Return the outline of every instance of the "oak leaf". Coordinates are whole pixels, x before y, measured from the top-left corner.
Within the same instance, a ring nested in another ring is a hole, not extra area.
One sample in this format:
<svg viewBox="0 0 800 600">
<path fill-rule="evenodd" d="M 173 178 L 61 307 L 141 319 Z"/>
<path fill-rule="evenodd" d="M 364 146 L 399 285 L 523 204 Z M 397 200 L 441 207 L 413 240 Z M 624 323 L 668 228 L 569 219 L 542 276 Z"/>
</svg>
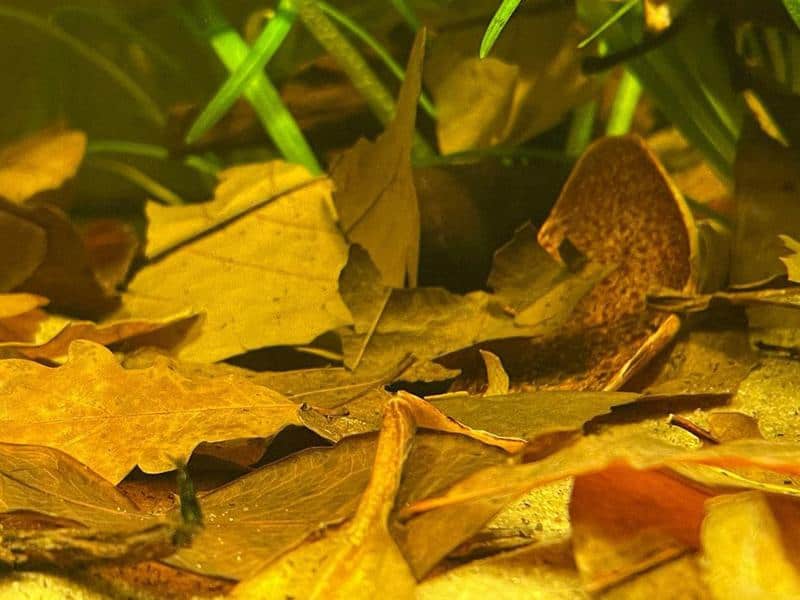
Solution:
<svg viewBox="0 0 800 600">
<path fill-rule="evenodd" d="M 190 379 L 171 371 L 166 363 L 158 362 L 148 369 L 124 370 L 107 348 L 80 339 L 70 346 L 68 360 L 62 367 L 50 368 L 30 361 L 11 359 L 0 362 L 0 393 L 4 399 L 0 439 L 17 443 L 44 444 L 70 454 L 113 483 L 119 482 L 136 465 L 149 474 L 173 470 L 175 458 L 186 460 L 198 444 L 247 437 L 269 437 L 291 424 L 299 425 L 298 406 L 276 392 L 248 383 L 198 377 Z"/>
</svg>

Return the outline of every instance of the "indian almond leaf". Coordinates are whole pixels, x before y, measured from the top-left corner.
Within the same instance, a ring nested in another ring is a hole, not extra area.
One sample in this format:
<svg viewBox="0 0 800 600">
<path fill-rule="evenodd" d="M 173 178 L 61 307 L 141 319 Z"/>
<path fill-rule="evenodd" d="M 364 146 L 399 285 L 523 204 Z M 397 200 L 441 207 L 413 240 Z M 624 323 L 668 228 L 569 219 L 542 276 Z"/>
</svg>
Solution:
<svg viewBox="0 0 800 600">
<path fill-rule="evenodd" d="M 797 150 L 785 147 L 770 138 L 754 123 L 749 123 L 744 129 L 737 153 L 735 166 L 736 216 L 731 263 L 730 283 L 735 287 L 760 285 L 785 275 L 786 271 L 779 259 L 785 254 L 785 248 L 779 236 L 782 234 L 800 239 L 800 210 L 797 205 L 794 190 L 800 187 Z"/>
<path fill-rule="evenodd" d="M 678 331 L 678 318 L 648 309 L 644 295 L 650 288 L 667 286 L 691 292 L 695 289 L 697 273 L 697 237 L 691 214 L 661 165 L 638 137 L 609 137 L 595 142 L 577 163 L 556 204 L 539 232 L 539 243 L 554 256 L 567 239 L 591 262 L 617 266 L 578 302 L 566 328 L 557 336 L 532 343 L 512 342 L 488 346 L 502 357 L 512 380 L 543 389 L 612 390 L 618 388 L 662 349 Z"/>
<path fill-rule="evenodd" d="M 746 594 L 754 598 L 790 598 L 800 595 L 800 575 L 797 564 L 795 535 L 800 527 L 800 514 L 796 500 L 754 492 L 744 492 L 715 498 L 707 504 L 707 515 L 702 527 L 702 541 L 705 578 L 715 597 L 722 598 L 738 594 Z"/>
<path fill-rule="evenodd" d="M 385 131 L 373 143 L 363 139 L 336 159 L 331 168 L 331 177 L 335 186 L 334 198 L 342 227 L 348 239 L 366 249 L 381 275 L 384 285 L 401 289 L 407 282 L 413 288 L 417 282 L 420 235 L 420 214 L 411 165 L 411 152 L 414 136 L 417 102 L 421 87 L 421 74 L 425 43 L 424 31 L 416 37 L 408 63 L 394 118 Z"/>
<path fill-rule="evenodd" d="M 375 456 L 375 434 L 346 437 L 331 448 L 311 448 L 259 469 L 205 495 L 200 500 L 205 519 L 204 528 L 196 537 L 192 546 L 181 550 L 166 562 L 192 571 L 235 579 L 251 578 L 266 566 L 307 539 L 312 539 L 330 527 L 343 523 L 353 515 L 368 481 Z M 500 449 L 482 444 L 465 436 L 420 430 L 408 458 L 398 497 L 398 505 L 441 492 L 460 479 L 480 468 L 509 460 L 508 454 Z M 480 527 L 487 516 L 478 513 L 473 519 L 461 518 L 438 526 L 448 534 L 445 539 L 428 538 L 425 542 L 429 549 L 441 542 L 439 554 L 444 555 Z M 397 538 L 407 556 L 413 557 L 430 552 Z"/>
<path fill-rule="evenodd" d="M 313 599 L 344 598 L 372 598 L 389 595 L 398 599 L 413 599 L 416 581 L 403 555 L 389 532 L 388 523 L 399 487 L 403 470 L 415 433 L 415 419 L 401 397 L 386 404 L 371 474 L 352 519 L 337 529 L 329 531 L 319 540 L 305 543 L 280 558 L 257 575 L 239 584 L 232 593 L 233 598 L 262 598 L 268 595 Z"/>
<path fill-rule="evenodd" d="M 753 307 L 768 307 L 792 309 L 796 310 L 800 308 L 800 288 L 773 288 L 757 290 L 716 292 L 711 294 L 684 294 L 668 290 L 663 290 L 659 292 L 651 292 L 647 297 L 648 304 L 654 309 L 679 313 L 689 313 L 705 311 L 723 305 Z"/>
<path fill-rule="evenodd" d="M 171 370 L 166 362 L 156 362 L 151 368 L 125 370 L 108 350 L 92 342 L 80 340 L 72 343 L 67 361 L 63 366 L 51 368 L 26 360 L 11 359 L 0 362 L 0 392 L 6 400 L 6 409 L 2 415 L 0 439 L 20 443 L 46 444 L 74 456 L 111 482 L 118 482 L 137 465 L 146 473 L 166 472 L 174 468 L 174 457 L 185 460 L 199 443 L 251 437 L 270 437 L 289 425 L 300 425 L 297 405 L 276 392 L 247 382 L 203 377 L 186 378 Z"/>
<path fill-rule="evenodd" d="M 356 246 L 351 248 L 350 259 L 340 278 L 340 290 L 353 315 L 354 328 L 340 330 L 345 366 L 366 373 L 385 369 L 411 353 L 420 361 L 402 375 L 408 381 L 430 379 L 431 370 L 424 371 L 432 359 L 490 340 L 519 337 L 545 336 L 558 330 L 569 317 L 573 308 L 609 270 L 605 267 L 590 263 L 573 273 L 564 265 L 539 250 L 529 224 L 517 231 L 513 239 L 495 254 L 495 269 L 489 279 L 495 293 L 476 291 L 462 296 L 440 288 L 390 289 L 381 283 L 380 274 L 364 251 Z M 528 272 L 527 287 L 516 273 Z M 443 370 L 441 377 L 452 377 L 452 371 Z"/>
<path fill-rule="evenodd" d="M 488 597 L 494 597 L 506 600 L 528 600 L 532 598 L 568 598 L 572 600 L 589 600 L 590 594 L 584 590 L 572 556 L 572 550 L 568 542 L 540 544 L 461 565 L 425 580 L 417 587 L 416 596 L 419 600 L 438 600 L 445 597 L 451 600 L 482 600 Z"/>
<path fill-rule="evenodd" d="M 86 146 L 86 135 L 79 131 L 51 128 L 33 134 L 10 144 L 0 149 L 0 197 L 14 203 L 20 204 L 40 193 L 58 189 L 75 176 L 83 159 Z"/>
<path fill-rule="evenodd" d="M 8 243 L 18 244 L 22 251 L 21 258 L 26 258 L 31 242 L 36 246 L 43 242 L 44 252 L 36 250 L 37 264 L 24 280 L 17 281 L 13 287 L 14 291 L 34 293 L 48 298 L 52 309 L 75 316 L 90 318 L 105 314 L 117 304 L 117 293 L 105 288 L 98 279 L 92 268 L 91 259 L 80 235 L 63 211 L 53 206 L 42 204 L 29 206 L 17 205 L 0 199 L 0 224 L 16 223 L 20 231 L 9 232 L 9 238 L 3 237 L 3 244 Z M 13 245 L 10 250 L 16 258 L 18 250 Z"/>
<path fill-rule="evenodd" d="M 432 40 L 424 71 L 426 87 L 431 91 L 437 107 L 437 135 L 440 149 L 443 154 L 497 146 L 514 147 L 559 123 L 572 108 L 590 99 L 593 87 L 593 81 L 583 74 L 580 65 L 581 53 L 576 47 L 582 35 L 572 6 L 557 6 L 543 12 L 536 7 L 516 15 L 509 23 L 490 57 L 482 59 L 474 54 L 484 32 L 482 17 L 447 23 Z"/>
<path fill-rule="evenodd" d="M 599 472 L 576 477 L 570 504 L 570 521 L 572 525 L 572 539 L 575 561 L 587 589 L 594 592 L 604 589 L 699 548 L 700 529 L 704 514 L 704 503 L 712 495 L 676 478 L 673 474 L 656 471 L 637 471 L 624 466 L 611 466 Z"/>
<path fill-rule="evenodd" d="M 97 323 L 72 319 L 48 313 L 35 307 L 30 310 L 12 316 L 0 317 L 0 356 L 8 355 L 22 356 L 35 360 L 47 360 L 53 362 L 64 362 L 69 346 L 74 340 L 81 339 L 92 341 L 106 346 L 123 342 L 127 343 L 126 349 L 133 349 L 138 339 L 143 343 L 170 348 L 182 341 L 181 332 L 189 329 L 197 319 L 197 315 L 187 312 L 157 320 L 120 320 Z M 42 298 L 28 294 L 0 294 L 0 315 L 3 298 L 12 296 Z"/>
<path fill-rule="evenodd" d="M 491 396 L 480 396 L 457 393 L 427 399 L 440 411 L 473 429 L 483 430 L 502 436 L 532 440 L 546 435 L 580 430 L 586 422 L 597 416 L 608 413 L 612 407 L 631 403 L 641 398 L 640 394 L 625 392 L 592 392 L 545 391 L 541 392 L 523 392 Z"/>
<path fill-rule="evenodd" d="M 613 436 L 586 436 L 569 446 L 539 461 L 521 465 L 494 466 L 475 473 L 452 487 L 445 495 L 416 502 L 402 509 L 398 517 L 405 519 L 436 509 L 465 506 L 472 502 L 492 502 L 503 506 L 510 499 L 536 487 L 564 478 L 598 472 L 613 464 L 623 464 L 635 469 L 647 469 L 679 467 L 684 464 L 717 466 L 726 468 L 749 466 L 791 475 L 800 474 L 800 446 L 761 440 L 742 440 L 709 447 L 694 451 L 647 435 L 623 432 Z"/>
<path fill-rule="evenodd" d="M 158 318 L 193 307 L 205 311 L 202 334 L 187 341 L 177 353 L 183 359 L 209 363 L 265 346 L 306 344 L 325 332 L 352 322 L 349 312 L 338 294 L 337 278 L 347 259 L 347 246 L 337 226 L 329 179 L 313 177 L 302 167 L 277 161 L 233 167 L 221 173 L 214 199 L 210 203 L 175 207 L 148 206 L 149 240 L 146 252 L 150 262 L 136 273 L 128 287 L 118 318 Z"/>
</svg>

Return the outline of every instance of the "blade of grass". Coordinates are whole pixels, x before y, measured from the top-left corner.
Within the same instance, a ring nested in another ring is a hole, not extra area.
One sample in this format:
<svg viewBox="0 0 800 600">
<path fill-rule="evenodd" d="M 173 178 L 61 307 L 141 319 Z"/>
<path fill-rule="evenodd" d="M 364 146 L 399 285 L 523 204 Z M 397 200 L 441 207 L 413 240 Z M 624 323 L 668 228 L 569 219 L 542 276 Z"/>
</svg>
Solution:
<svg viewBox="0 0 800 600">
<path fill-rule="evenodd" d="M 87 167 L 98 169 L 118 176 L 132 183 L 148 193 L 156 200 L 167 205 L 179 205 L 183 204 L 183 200 L 176 194 L 140 170 L 126 163 L 112 159 L 100 158 L 95 157 L 86 162 Z"/>
<path fill-rule="evenodd" d="M 637 5 L 641 0 L 628 0 L 604 22 L 589 35 L 578 44 L 578 48 L 580 49 L 584 48 L 601 36 L 606 31 Z"/>
<path fill-rule="evenodd" d="M 502 2 L 493 16 L 485 32 L 482 40 L 480 46 L 479 54 L 480 58 L 485 58 L 491 51 L 494 45 L 511 17 L 521 2 L 521 0 L 502 0 Z"/>
<path fill-rule="evenodd" d="M 163 127 L 166 123 L 166 118 L 160 107 L 139 85 L 114 63 L 77 38 L 67 33 L 55 25 L 31 13 L 6 6 L 0 6 L 0 18 L 5 18 L 21 23 L 62 44 L 107 75 L 111 79 L 127 92 L 139 108 L 143 116 L 159 127 Z"/>
<path fill-rule="evenodd" d="M 412 8 L 405 0 L 390 0 L 395 9 L 403 18 L 412 30 L 415 32 L 421 27 L 421 22 Z"/>
<path fill-rule="evenodd" d="M 182 74 L 181 65 L 175 60 L 157 44 L 141 31 L 130 25 L 121 17 L 111 11 L 97 10 L 78 5 L 65 5 L 53 9 L 50 13 L 51 20 L 57 22 L 66 15 L 73 14 L 97 20 L 105 26 L 118 32 L 124 39 L 132 41 L 138 44 L 148 52 L 155 60 L 174 73 Z"/>
<path fill-rule="evenodd" d="M 593 100 L 583 104 L 574 110 L 567 141 L 565 151 L 568 156 L 577 157 L 581 155 L 591 141 L 593 132 L 597 109 L 597 102 Z"/>
<path fill-rule="evenodd" d="M 371 49 L 398 80 L 403 81 L 405 74 L 403 68 L 385 48 L 366 30 L 347 15 L 323 0 L 317 0 L 317 4 L 325 14 L 341 25 Z M 418 103 L 431 118 L 436 119 L 436 112 L 433 103 L 423 90 Z"/>
<path fill-rule="evenodd" d="M 791 17 L 800 29 L 800 0 L 783 0 L 784 6 Z"/>
<path fill-rule="evenodd" d="M 273 17 L 267 24 L 251 47 L 246 57 L 230 75 L 191 126 L 186 136 L 186 143 L 191 144 L 195 142 L 218 122 L 242 94 L 245 88 L 256 74 L 263 71 L 267 64 L 281 46 L 296 20 L 297 9 L 295 0 L 281 0 Z"/>
<path fill-rule="evenodd" d="M 636 109 L 642 94 L 643 89 L 636 76 L 626 69 L 622 72 L 622 75 L 612 106 L 608 122 L 606 128 L 606 135 L 613 136 L 626 134 L 630 131 Z"/>
<path fill-rule="evenodd" d="M 264 73 L 257 73 L 244 88 L 244 95 L 253 107 L 262 124 L 280 152 L 288 161 L 302 164 L 314 174 L 322 174 L 322 169 L 293 117 L 283 103 L 278 92 Z M 229 71 L 234 72 L 247 58 L 250 48 L 238 33 L 227 21 L 213 0 L 194 0 L 195 24 Z"/>
<path fill-rule="evenodd" d="M 299 0 L 299 14 L 304 24 L 318 42 L 334 59 L 366 101 L 371 110 L 385 127 L 394 116 L 395 104 L 392 96 L 355 47 L 340 32 L 314 0 Z M 416 159 L 426 156 L 432 156 L 436 154 L 423 137 L 416 133 L 414 139 L 413 153 Z"/>
<path fill-rule="evenodd" d="M 169 150 L 165 147 L 153 144 L 124 140 L 90 140 L 87 144 L 86 155 L 105 154 L 123 154 L 140 156 L 164 160 L 172 158 Z M 206 175 L 216 176 L 219 166 L 212 161 L 197 155 L 190 155 L 183 157 L 182 162 L 188 166 Z"/>
</svg>

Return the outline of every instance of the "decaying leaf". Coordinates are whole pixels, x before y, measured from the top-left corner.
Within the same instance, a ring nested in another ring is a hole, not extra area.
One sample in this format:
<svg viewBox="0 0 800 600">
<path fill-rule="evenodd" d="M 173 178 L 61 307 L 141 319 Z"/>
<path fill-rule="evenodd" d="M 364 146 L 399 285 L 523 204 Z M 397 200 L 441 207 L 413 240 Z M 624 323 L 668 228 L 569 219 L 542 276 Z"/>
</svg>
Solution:
<svg viewBox="0 0 800 600">
<path fill-rule="evenodd" d="M 252 577 L 290 549 L 351 517 L 368 482 L 375 455 L 375 435 L 370 434 L 345 438 L 333 447 L 309 449 L 247 475 L 202 497 L 201 504 L 205 518 L 205 529 L 198 534 L 192 547 L 181 550 L 169 563 L 194 571 L 237 579 Z M 406 464 L 403 480 L 398 496 L 398 505 L 442 491 L 476 469 L 508 460 L 508 455 L 500 449 L 482 444 L 465 436 L 419 431 Z M 435 563 L 481 526 L 488 516 L 480 515 L 483 520 L 462 518 L 456 524 L 452 520 L 435 523 L 445 535 L 431 538 L 422 537 L 419 541 L 396 536 L 411 561 L 429 560 L 432 555 Z"/>
<path fill-rule="evenodd" d="M 445 597 L 451 600 L 484 600 L 488 597 L 506 600 L 546 600 L 558 598 L 577 600 L 587 599 L 591 597 L 583 588 L 573 560 L 570 545 L 564 541 L 543 545 L 538 545 L 466 564 L 425 580 L 418 588 L 416 598 L 423 600 L 437 600 Z"/>
<path fill-rule="evenodd" d="M 388 521 L 400 483 L 400 479 L 415 431 L 414 418 L 402 399 L 387 403 L 375 454 L 375 459 L 370 479 L 352 519 L 340 528 L 329 533 L 317 541 L 305 544 L 283 556 L 261 573 L 237 586 L 232 597 L 245 598 L 259 598 L 276 594 L 288 597 L 316 599 L 339 598 L 371 598 L 390 595 L 399 600 L 413 598 L 416 581 L 402 554 L 389 533 Z"/>
<path fill-rule="evenodd" d="M 690 486 L 669 474 L 656 471 L 635 471 L 628 468 L 612 466 L 600 472 L 576 477 L 570 507 L 575 560 L 587 589 L 594 591 L 606 588 L 686 553 L 699 548 L 700 527 L 704 514 L 703 507 L 710 494 Z"/>
<path fill-rule="evenodd" d="M 350 314 L 337 292 L 338 276 L 347 259 L 346 244 L 338 228 L 331 198 L 331 182 L 323 178 L 312 178 L 304 168 L 278 161 L 234 167 L 223 173 L 213 201 L 206 204 L 175 207 L 147 207 L 151 223 L 147 254 L 152 261 L 138 272 L 130 283 L 118 318 L 159 318 L 189 309 L 205 313 L 201 336 L 191 339 L 179 350 L 179 357 L 207 363 L 266 346 L 309 343 L 320 334 L 351 323 Z"/>
<path fill-rule="evenodd" d="M 142 335 L 147 344 L 171 348 L 183 339 L 179 332 L 188 330 L 197 319 L 197 315 L 189 313 L 174 315 L 161 320 L 121 320 L 98 323 L 76 320 L 48 313 L 35 307 L 18 314 L 0 318 L 0 356 L 10 353 L 38 360 L 48 360 L 54 362 L 63 362 L 66 358 L 69 346 L 76 339 L 90 340 L 102 345 L 109 345 L 129 340 L 132 349 L 135 339 Z M 0 311 L 3 307 L 3 298 L 40 298 L 41 305 L 46 304 L 46 299 L 28 294 L 0 294 Z"/>
<path fill-rule="evenodd" d="M 21 216 L 0 209 L 0 291 L 9 291 L 14 289 L 30 277 L 44 261 L 47 254 L 47 233 L 41 226 Z"/>
<path fill-rule="evenodd" d="M 175 458 L 186 460 L 199 443 L 250 437 L 269 437 L 290 424 L 300 424 L 297 405 L 274 391 L 242 381 L 236 382 L 199 377 L 189 379 L 170 370 L 168 364 L 159 361 L 148 369 L 124 370 L 107 349 L 91 342 L 80 340 L 70 346 L 68 360 L 62 367 L 49 368 L 30 361 L 13 359 L 0 362 L 0 394 L 4 399 L 0 439 L 17 443 L 45 444 L 70 454 L 110 481 L 117 483 L 136 465 L 146 472 L 155 473 L 173 470 Z"/>
<path fill-rule="evenodd" d="M 123 221 L 111 219 L 95 219 L 80 225 L 79 230 L 88 254 L 92 268 L 99 282 L 110 292 L 114 291 L 125 279 L 133 261 L 139 250 L 140 244 L 133 227 Z"/>
<path fill-rule="evenodd" d="M 539 250 L 529 225 L 518 230 L 513 240 L 497 252 L 494 263 L 499 265 L 490 278 L 494 294 L 477 291 L 462 296 L 440 288 L 388 289 L 382 284 L 379 273 L 364 252 L 354 247 L 340 281 L 342 295 L 354 315 L 355 328 L 341 331 L 345 365 L 363 372 L 381 371 L 412 353 L 424 365 L 426 361 L 489 340 L 519 337 L 544 336 L 557 330 L 570 315 L 574 307 L 609 270 L 591 262 L 575 273 Z M 404 374 L 404 379 L 413 380 L 416 366 Z M 517 273 L 527 272 L 530 276 L 523 282 Z"/>
<path fill-rule="evenodd" d="M 509 393 L 509 379 L 505 370 L 499 357 L 490 352 L 485 350 L 481 350 L 480 354 L 485 366 L 487 374 L 487 386 L 484 392 L 484 396 L 493 396 L 507 394 Z"/>
<path fill-rule="evenodd" d="M 18 206 L 0 199 L 0 225 L 19 230 L 9 230 L 8 237 L 3 235 L 3 243 L 12 244 L 8 249 L 15 258 L 20 251 L 22 261 L 34 259 L 28 264 L 36 266 L 28 270 L 27 277 L 21 280 L 15 279 L 14 290 L 35 293 L 48 298 L 54 310 L 82 317 L 95 317 L 103 314 L 115 306 L 116 293 L 105 288 L 99 281 L 93 270 L 90 257 L 79 233 L 63 211 L 53 206 Z M 9 270 L 13 275 L 18 272 L 16 267 Z"/>
<path fill-rule="evenodd" d="M 591 261 L 616 267 L 578 303 L 567 330 L 551 342 L 525 346 L 516 345 L 497 349 L 512 377 L 532 382 L 536 387 L 578 389 L 616 389 L 645 364 L 678 332 L 676 319 L 646 309 L 645 295 L 651 288 L 667 286 L 692 292 L 696 284 L 697 239 L 691 216 L 683 200 L 658 162 L 639 139 L 634 137 L 617 137 L 596 141 L 578 162 L 559 199 L 539 233 L 539 242 L 553 255 L 566 238 Z"/>
<path fill-rule="evenodd" d="M 417 284 L 420 235 L 420 213 L 411 169 L 411 151 L 414 137 L 417 100 L 420 92 L 422 64 L 426 39 L 424 30 L 416 38 L 409 60 L 394 119 L 374 143 L 362 139 L 352 148 L 340 156 L 331 167 L 331 177 L 335 186 L 334 198 L 342 227 L 349 240 L 365 248 L 380 272 L 385 285 L 400 288 L 407 283 L 413 288 Z"/>
<path fill-rule="evenodd" d="M 797 558 L 797 534 L 800 529 L 800 511 L 796 500 L 753 492 L 717 497 L 707 505 L 708 514 L 703 523 L 702 536 L 705 578 L 716 599 L 734 596 L 756 598 L 790 598 L 800 595 L 800 573 Z"/>
<path fill-rule="evenodd" d="M 592 418 L 610 411 L 611 407 L 629 403 L 641 398 L 639 394 L 619 392 L 596 392 L 545 391 L 541 392 L 527 392 L 490 396 L 475 396 L 464 394 L 453 394 L 429 399 L 433 405 L 446 414 L 472 428 L 491 432 L 499 435 L 531 440 L 550 434 L 580 430 L 584 423 Z"/>
<path fill-rule="evenodd" d="M 0 197 L 19 204 L 41 192 L 57 189 L 70 179 L 74 177 L 83 159 L 86 146 L 86 135 L 82 132 L 71 130 L 45 129 L 0 149 Z"/>
</svg>

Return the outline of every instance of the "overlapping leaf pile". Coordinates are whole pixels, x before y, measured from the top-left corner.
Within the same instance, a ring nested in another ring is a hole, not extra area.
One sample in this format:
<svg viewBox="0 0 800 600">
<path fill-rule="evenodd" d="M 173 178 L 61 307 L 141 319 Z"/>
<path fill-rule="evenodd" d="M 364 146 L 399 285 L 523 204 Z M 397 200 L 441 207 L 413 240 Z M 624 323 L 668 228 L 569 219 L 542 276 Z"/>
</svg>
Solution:
<svg viewBox="0 0 800 600">
<path fill-rule="evenodd" d="M 280 161 L 239 165 L 223 172 L 209 202 L 167 207 L 149 203 L 144 247 L 123 222 L 73 223 L 58 196 L 80 168 L 86 141 L 81 132 L 47 129 L 0 152 L 0 566 L 50 573 L 1 575 L 2 594 L 27 587 L 83 597 L 146 597 L 148 576 L 203 594 L 248 598 L 523 598 L 800 597 L 794 534 L 800 527 L 800 369 L 796 322 L 800 303 L 800 217 L 793 194 L 798 162 L 788 150 L 755 132 L 742 142 L 729 288 L 715 290 L 706 276 L 714 256 L 706 224 L 698 224 L 663 167 L 638 137 L 602 138 L 582 155 L 542 228 L 523 223 L 496 253 L 485 289 L 463 294 L 417 285 L 421 218 L 410 159 L 424 45 L 418 37 L 393 122 L 374 142 L 362 141 L 335 162 L 329 178 Z M 527 103 L 513 94 L 520 72 L 510 80 L 508 122 L 454 130 L 445 101 L 439 135 L 453 148 L 487 145 L 521 136 Z M 470 68 L 502 68 L 502 64 L 464 62 L 433 90 L 457 100 Z M 268 369 L 255 372 L 223 360 L 260 350 Z M 287 370 L 283 366 L 299 356 L 325 361 L 326 367 Z M 182 465 L 186 462 L 202 491 L 198 506 Z M 525 127 L 540 129 L 553 121 L 545 112 Z M 168 474 L 177 468 L 183 483 L 175 489 Z"/>
</svg>

